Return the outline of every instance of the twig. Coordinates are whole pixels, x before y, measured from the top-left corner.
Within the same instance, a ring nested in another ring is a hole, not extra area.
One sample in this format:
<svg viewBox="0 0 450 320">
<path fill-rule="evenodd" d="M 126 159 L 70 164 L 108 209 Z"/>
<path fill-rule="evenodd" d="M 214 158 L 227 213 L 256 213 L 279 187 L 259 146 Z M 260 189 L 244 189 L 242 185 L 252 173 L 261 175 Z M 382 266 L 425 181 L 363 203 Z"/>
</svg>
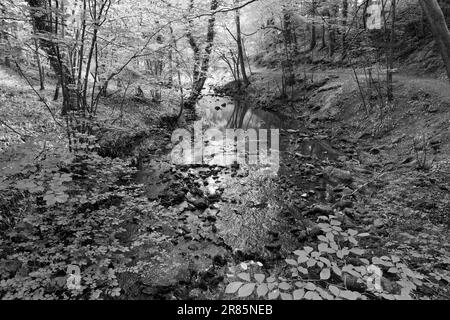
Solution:
<svg viewBox="0 0 450 320">
<path fill-rule="evenodd" d="M 42 151 L 36 156 L 34 160 L 36 161 L 39 157 L 40 158 L 41 155 L 44 154 L 45 150 L 46 152 L 47 145 L 47 141 L 44 141 L 44 145 Z"/>
<path fill-rule="evenodd" d="M 18 63 L 15 60 L 15 65 L 16 65 L 20 74 L 26 81 L 35 93 L 40 99 L 41 102 L 45 105 L 52 117 L 56 124 L 60 126 L 60 127 L 64 127 L 63 125 L 58 122 L 50 107 L 45 100 L 36 90 L 29 80 L 24 74 Z"/>
<path fill-rule="evenodd" d="M 385 171 L 384 168 L 380 173 L 368 182 L 358 188 L 351 194 L 347 195 L 342 195 L 344 196 L 340 199 L 343 200 L 348 197 L 351 197 L 355 195 L 361 191 L 362 189 L 366 187 L 380 178 L 387 173 Z"/>
<path fill-rule="evenodd" d="M 354 73 L 356 81 L 357 82 L 360 93 L 362 100 L 366 113 L 367 116 L 368 114 L 368 110 L 364 95 L 357 73 L 353 65 L 352 64 L 352 69 Z"/>
<path fill-rule="evenodd" d="M 7 123 L 0 119 L 0 123 L 2 124 L 15 133 L 21 137 L 21 139 L 25 141 L 26 135 L 22 134 L 7 124 Z"/>
</svg>

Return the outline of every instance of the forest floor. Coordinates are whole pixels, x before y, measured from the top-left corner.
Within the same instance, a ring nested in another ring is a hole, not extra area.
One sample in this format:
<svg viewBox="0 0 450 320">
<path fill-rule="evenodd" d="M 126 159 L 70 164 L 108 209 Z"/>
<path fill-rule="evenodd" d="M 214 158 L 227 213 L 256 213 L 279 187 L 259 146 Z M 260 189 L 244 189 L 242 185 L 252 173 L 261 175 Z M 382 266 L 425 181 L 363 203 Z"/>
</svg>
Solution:
<svg viewBox="0 0 450 320">
<path fill-rule="evenodd" d="M 253 297 L 323 299 L 411 298 L 434 299 L 450 298 L 450 215 L 450 145 L 449 132 L 450 108 L 449 85 L 438 80 L 396 76 L 395 104 L 378 108 L 376 94 L 368 94 L 370 112 L 365 111 L 351 70 L 316 71 L 314 81 L 296 85 L 292 101 L 280 99 L 275 82 L 279 81 L 277 73 L 261 71 L 253 76 L 249 94 L 255 105 L 272 109 L 295 121 L 295 128 L 282 130 L 281 170 L 277 177 L 267 177 L 244 167 L 194 166 L 175 166 L 170 161 L 172 124 L 163 120 L 175 111 L 165 106 L 150 107 L 147 103 L 112 98 L 102 103 L 99 116 L 101 129 L 99 154 L 74 158 L 66 151 L 65 132 L 50 117 L 47 109 L 16 74 L 1 69 L 0 117 L 9 127 L 2 126 L 0 229 L 0 297 L 36 299 L 102 298 L 107 299 L 228 299 Z M 369 292 L 365 286 L 371 263 L 384 270 L 382 293 Z M 67 269 L 69 265 L 81 268 L 82 287 L 67 290 Z M 58 103 L 48 102 L 57 120 L 62 121 L 57 114 Z M 296 260 L 284 260 L 305 247 Z M 47 90 L 41 95 L 48 97 L 53 93 Z"/>
<path fill-rule="evenodd" d="M 384 76 L 371 85 L 378 88 L 369 89 L 366 80 L 366 73 L 362 70 L 343 69 L 317 70 L 312 67 L 306 72 L 307 78 L 314 78 L 314 83 L 321 83 L 317 89 L 311 83 L 299 84 L 291 99 L 280 99 L 275 83 L 281 83 L 281 74 L 273 70 L 258 70 L 249 89 L 250 94 L 264 91 L 265 95 L 260 102 L 263 108 L 278 110 L 303 121 L 305 127 L 315 140 L 322 141 L 340 155 L 333 164 L 348 180 L 329 191 L 326 203 L 336 206 L 344 202 L 342 211 L 352 224 L 371 232 L 378 239 L 368 247 L 377 252 L 396 255 L 419 272 L 436 275 L 438 280 L 443 279 L 441 297 L 449 298 L 450 213 L 450 84 L 445 80 L 396 73 L 394 77 L 395 101 L 381 108 L 378 98 Z M 298 164 L 305 154 L 294 143 L 292 153 L 293 161 L 289 168 Z M 365 98 L 364 104 L 355 76 L 355 71 L 359 79 Z M 289 134 L 293 142 L 303 135 L 299 132 Z M 304 78 L 305 73 L 303 69 L 297 73 L 297 78 Z M 294 181 L 301 170 L 294 170 Z M 301 107 L 306 100 L 308 108 Z M 314 147 L 310 155 L 314 156 Z"/>
</svg>

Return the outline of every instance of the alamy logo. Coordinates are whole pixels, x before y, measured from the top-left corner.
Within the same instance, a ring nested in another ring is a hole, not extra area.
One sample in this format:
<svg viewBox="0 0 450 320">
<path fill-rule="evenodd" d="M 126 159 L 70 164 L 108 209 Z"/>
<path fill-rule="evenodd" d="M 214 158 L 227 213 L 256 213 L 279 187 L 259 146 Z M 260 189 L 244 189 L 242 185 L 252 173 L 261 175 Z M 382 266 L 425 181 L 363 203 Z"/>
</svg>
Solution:
<svg viewBox="0 0 450 320">
<path fill-rule="evenodd" d="M 367 280 L 367 285 L 369 290 L 372 291 L 382 292 L 383 291 L 382 284 L 383 273 L 381 269 L 378 267 L 374 265 L 370 265 L 367 269 L 369 276 Z"/>
<path fill-rule="evenodd" d="M 277 174 L 280 166 L 280 158 L 279 151 L 280 142 L 279 129 L 274 129 L 270 130 L 264 129 L 257 130 L 251 129 L 245 131 L 242 129 L 227 129 L 223 131 L 214 128 L 204 131 L 202 121 L 194 123 L 194 138 L 188 130 L 183 129 L 179 129 L 174 132 L 172 136 L 172 142 L 175 146 L 171 154 L 172 163 L 180 165 L 199 165 L 206 164 L 211 165 L 228 166 L 238 163 L 238 164 L 271 169 L 269 170 Z"/>
<path fill-rule="evenodd" d="M 69 265 L 66 272 L 68 276 L 67 281 L 67 286 L 69 290 L 81 290 L 81 271 L 79 267 L 74 265 Z"/>
</svg>

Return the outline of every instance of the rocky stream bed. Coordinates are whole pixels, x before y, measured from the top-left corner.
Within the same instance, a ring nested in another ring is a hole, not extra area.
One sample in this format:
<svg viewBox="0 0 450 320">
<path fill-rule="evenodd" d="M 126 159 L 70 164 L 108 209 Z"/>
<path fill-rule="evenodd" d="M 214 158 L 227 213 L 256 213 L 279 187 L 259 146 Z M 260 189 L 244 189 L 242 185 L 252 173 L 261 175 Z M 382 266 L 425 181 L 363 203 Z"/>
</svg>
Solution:
<svg viewBox="0 0 450 320">
<path fill-rule="evenodd" d="M 127 296 L 155 299 L 179 299 L 224 298 L 224 288 L 228 267 L 244 262 L 257 262 L 264 271 L 282 267 L 284 258 L 298 248 L 314 241 L 321 231 L 315 222 L 318 216 L 332 215 L 338 209 L 345 213 L 340 218 L 348 227 L 355 226 L 354 219 L 363 214 L 365 209 L 355 207 L 351 195 L 362 182 L 343 166 L 343 162 L 356 156 L 355 146 L 342 141 L 340 151 L 330 147 L 328 136 L 319 134 L 314 126 L 306 126 L 299 120 L 288 120 L 281 115 L 255 110 L 247 103 L 240 101 L 236 102 L 229 98 L 212 96 L 200 101 L 197 111 L 206 123 L 227 128 L 281 128 L 281 167 L 276 177 L 266 175 L 260 171 L 237 165 L 229 167 L 206 165 L 173 165 L 170 160 L 170 135 L 144 142 L 141 146 L 139 171 L 136 176 L 136 183 L 143 184 L 148 200 L 160 202 L 166 209 L 164 216 L 165 223 L 157 231 L 170 239 L 135 259 L 147 262 L 149 272 L 138 279 L 134 276 L 126 280 Z"/>
</svg>

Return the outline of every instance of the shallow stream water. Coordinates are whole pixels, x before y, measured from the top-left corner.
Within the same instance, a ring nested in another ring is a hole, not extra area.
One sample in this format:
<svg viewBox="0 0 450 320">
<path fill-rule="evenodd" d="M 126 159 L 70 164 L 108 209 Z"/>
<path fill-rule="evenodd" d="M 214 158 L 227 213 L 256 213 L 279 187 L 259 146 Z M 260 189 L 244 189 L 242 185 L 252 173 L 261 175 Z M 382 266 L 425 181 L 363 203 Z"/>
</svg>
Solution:
<svg viewBox="0 0 450 320">
<path fill-rule="evenodd" d="M 285 116 L 253 108 L 251 101 L 239 100 L 211 95 L 203 97 L 197 104 L 196 112 L 202 123 L 202 132 L 213 128 L 223 133 L 228 129 L 256 130 L 279 131 L 279 143 L 270 141 L 267 148 L 278 147 L 279 165 L 276 172 L 256 166 L 211 164 L 206 161 L 201 164 L 173 164 L 173 147 L 156 143 L 157 154 L 142 163 L 137 176 L 137 183 L 144 185 L 146 197 L 165 206 L 167 213 L 166 229 L 159 231 L 173 239 L 165 249 L 152 258 L 152 273 L 147 277 L 150 284 L 164 287 L 177 285 L 179 275 L 186 274 L 187 269 L 199 272 L 210 266 L 220 256 L 233 263 L 253 260 L 265 263 L 267 267 L 298 248 L 307 234 L 303 208 L 290 209 L 285 196 L 306 193 L 310 199 L 298 196 L 299 204 L 305 208 L 318 200 L 318 192 L 314 195 L 311 190 L 323 189 L 324 180 L 317 176 L 322 163 L 334 158 L 338 155 L 326 142 L 314 139 L 299 123 Z M 227 153 L 226 144 L 214 144 L 215 141 L 203 141 L 217 153 Z M 155 146 L 154 140 L 150 139 L 149 144 Z M 244 155 L 249 160 L 250 151 Z M 247 150 L 251 140 L 246 141 Z M 171 253 L 168 257 L 166 251 Z"/>
<path fill-rule="evenodd" d="M 190 155 L 194 158 L 184 157 L 179 167 L 173 164 L 173 154 L 183 153 L 176 144 L 173 151 L 164 158 L 144 164 L 138 175 L 138 182 L 145 186 L 147 196 L 152 200 L 177 199 L 167 205 L 177 205 L 186 200 L 196 205 L 203 202 L 210 206 L 214 204 L 220 209 L 215 223 L 219 235 L 229 247 L 253 251 L 260 250 L 272 242 L 270 234 L 278 233 L 289 238 L 282 240 L 290 250 L 296 244 L 295 237 L 291 235 L 292 224 L 280 215 L 286 206 L 282 198 L 286 193 L 282 188 L 292 184 L 291 190 L 301 189 L 308 192 L 319 187 L 323 190 L 326 183 L 322 178 L 311 178 L 314 174 L 305 173 L 304 166 L 312 163 L 331 160 L 337 157 L 337 153 L 325 142 L 314 139 L 295 121 L 286 116 L 264 111 L 253 107 L 251 101 L 209 95 L 203 97 L 197 104 L 196 113 L 201 122 L 201 133 L 213 129 L 224 134 L 229 129 L 242 129 L 244 133 L 253 129 L 259 134 L 254 138 L 261 139 L 261 130 L 267 130 L 269 160 L 263 167 L 260 162 L 256 165 L 247 165 L 253 150 L 249 146 L 251 139 L 246 140 L 244 158 L 238 169 L 230 164 L 217 161 L 217 154 L 227 155 L 229 144 L 203 138 L 203 143 L 198 146 L 194 144 L 194 148 Z M 206 144 L 213 151 L 202 159 L 201 163 L 190 163 Z M 257 148 L 253 151 L 261 163 L 261 150 Z M 270 130 L 279 131 L 279 137 L 271 137 Z M 219 199 L 211 202 L 209 198 L 217 193 Z M 196 194 L 192 189 L 201 188 L 200 194 Z M 231 153 L 237 153 L 234 144 Z M 274 176 L 275 180 L 266 180 Z M 256 145 L 261 146 L 257 140 Z M 280 139 L 276 142 L 271 140 Z"/>
</svg>

